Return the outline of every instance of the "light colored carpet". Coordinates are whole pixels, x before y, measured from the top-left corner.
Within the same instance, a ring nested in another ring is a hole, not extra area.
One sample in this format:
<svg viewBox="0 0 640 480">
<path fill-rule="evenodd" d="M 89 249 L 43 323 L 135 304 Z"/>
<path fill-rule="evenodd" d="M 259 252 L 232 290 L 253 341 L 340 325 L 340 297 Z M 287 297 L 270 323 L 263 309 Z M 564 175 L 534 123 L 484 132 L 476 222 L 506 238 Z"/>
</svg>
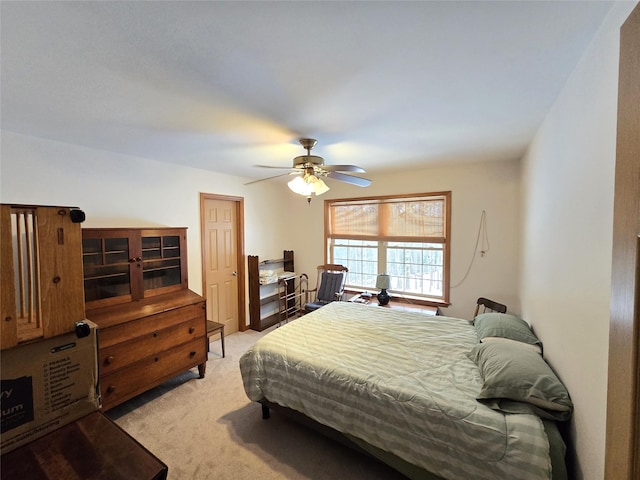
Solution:
<svg viewBox="0 0 640 480">
<path fill-rule="evenodd" d="M 248 330 L 225 337 L 226 357 L 221 357 L 219 340 L 212 342 L 204 380 L 198 378 L 197 369 L 193 369 L 107 412 L 109 417 L 169 466 L 169 480 L 313 479 L 318 480 L 359 479 L 365 480 L 401 480 L 405 477 L 381 463 L 341 445 L 274 412 L 269 420 L 262 420 L 260 405 L 249 401 L 244 392 L 238 362 L 240 357 L 263 333 Z"/>
</svg>

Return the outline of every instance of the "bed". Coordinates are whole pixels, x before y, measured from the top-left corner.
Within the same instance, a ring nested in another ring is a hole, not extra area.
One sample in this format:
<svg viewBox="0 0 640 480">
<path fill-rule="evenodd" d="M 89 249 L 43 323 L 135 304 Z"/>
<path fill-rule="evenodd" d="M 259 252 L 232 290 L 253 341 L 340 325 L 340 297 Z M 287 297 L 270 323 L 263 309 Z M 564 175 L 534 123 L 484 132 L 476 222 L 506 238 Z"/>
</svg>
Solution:
<svg viewBox="0 0 640 480">
<path fill-rule="evenodd" d="M 556 425 L 556 420 L 567 420 L 571 414 L 572 405 L 564 387 L 533 368 L 536 377 L 525 394 L 522 385 L 506 385 L 517 392 L 509 398 L 505 393 L 503 363 L 512 365 L 494 352 L 503 350 L 515 360 L 516 383 L 538 358 L 544 363 L 536 337 L 512 340 L 501 316 L 497 331 L 479 333 L 478 326 L 466 320 L 374 307 L 347 302 L 334 302 L 314 312 L 274 330 L 260 339 L 239 360 L 245 390 L 249 398 L 268 407 L 283 407 L 341 437 L 414 479 L 563 479 L 567 476 L 564 460 L 565 447 Z M 487 382 L 495 373 L 496 358 L 500 363 L 498 385 L 488 386 Z"/>
</svg>

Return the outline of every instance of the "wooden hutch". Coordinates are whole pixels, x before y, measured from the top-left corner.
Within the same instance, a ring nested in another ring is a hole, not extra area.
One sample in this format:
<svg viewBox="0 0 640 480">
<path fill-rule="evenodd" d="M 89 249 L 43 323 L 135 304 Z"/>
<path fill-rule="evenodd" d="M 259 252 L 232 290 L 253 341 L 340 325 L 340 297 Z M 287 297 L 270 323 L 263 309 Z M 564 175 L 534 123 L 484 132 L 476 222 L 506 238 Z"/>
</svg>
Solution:
<svg viewBox="0 0 640 480">
<path fill-rule="evenodd" d="M 87 318 L 99 325 L 99 367 L 103 409 L 107 410 L 193 367 L 198 366 L 200 378 L 204 377 L 207 357 L 206 314 L 204 298 L 188 289 L 186 228 L 87 228 L 82 230 L 82 256 L 86 312 Z"/>
</svg>

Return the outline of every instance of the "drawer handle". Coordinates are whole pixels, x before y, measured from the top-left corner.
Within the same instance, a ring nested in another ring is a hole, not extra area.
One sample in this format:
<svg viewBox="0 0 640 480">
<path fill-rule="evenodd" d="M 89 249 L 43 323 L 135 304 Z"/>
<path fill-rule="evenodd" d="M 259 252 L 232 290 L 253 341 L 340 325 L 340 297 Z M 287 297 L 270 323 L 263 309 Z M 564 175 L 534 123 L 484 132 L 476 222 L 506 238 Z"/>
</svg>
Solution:
<svg viewBox="0 0 640 480">
<path fill-rule="evenodd" d="M 152 335 L 153 335 L 154 338 L 158 336 L 158 332 L 156 331 L 154 331 Z"/>
<path fill-rule="evenodd" d="M 159 357 L 155 357 L 154 360 L 156 362 L 160 361 L 159 360 Z"/>
<path fill-rule="evenodd" d="M 108 356 L 105 360 L 105 364 L 109 365 L 113 363 L 114 359 L 114 357 L 112 356 Z"/>
<path fill-rule="evenodd" d="M 191 350 L 190 355 L 191 358 L 195 356 L 196 355 L 196 351 L 192 351 Z"/>
<path fill-rule="evenodd" d="M 111 385 L 107 388 L 107 392 L 109 393 L 113 393 L 116 389 L 117 388 L 113 385 Z"/>
<path fill-rule="evenodd" d="M 189 332 L 190 334 L 194 333 L 196 329 L 195 330 L 195 326 L 194 328 L 193 326 L 189 328 Z"/>
</svg>

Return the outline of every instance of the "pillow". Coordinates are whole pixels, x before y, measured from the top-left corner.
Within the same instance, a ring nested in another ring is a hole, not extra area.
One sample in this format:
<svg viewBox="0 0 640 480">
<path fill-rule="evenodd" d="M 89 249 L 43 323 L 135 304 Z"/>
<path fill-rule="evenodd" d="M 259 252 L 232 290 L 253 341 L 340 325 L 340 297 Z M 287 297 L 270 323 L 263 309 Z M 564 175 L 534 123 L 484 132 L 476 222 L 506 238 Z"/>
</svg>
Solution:
<svg viewBox="0 0 640 480">
<path fill-rule="evenodd" d="M 533 413 L 545 418 L 564 421 L 571 417 L 573 405 L 566 389 L 539 353 L 515 343 L 490 342 L 477 344 L 467 355 L 479 368 L 483 383 L 481 391 L 477 397 L 477 400 L 493 409 L 507 413 Z"/>
<path fill-rule="evenodd" d="M 514 315 L 498 313 L 485 313 L 479 315 L 474 319 L 474 323 L 480 342 L 497 341 L 516 341 L 530 346 L 535 352 L 542 353 L 542 344 L 531 330 L 527 322 Z"/>
</svg>

